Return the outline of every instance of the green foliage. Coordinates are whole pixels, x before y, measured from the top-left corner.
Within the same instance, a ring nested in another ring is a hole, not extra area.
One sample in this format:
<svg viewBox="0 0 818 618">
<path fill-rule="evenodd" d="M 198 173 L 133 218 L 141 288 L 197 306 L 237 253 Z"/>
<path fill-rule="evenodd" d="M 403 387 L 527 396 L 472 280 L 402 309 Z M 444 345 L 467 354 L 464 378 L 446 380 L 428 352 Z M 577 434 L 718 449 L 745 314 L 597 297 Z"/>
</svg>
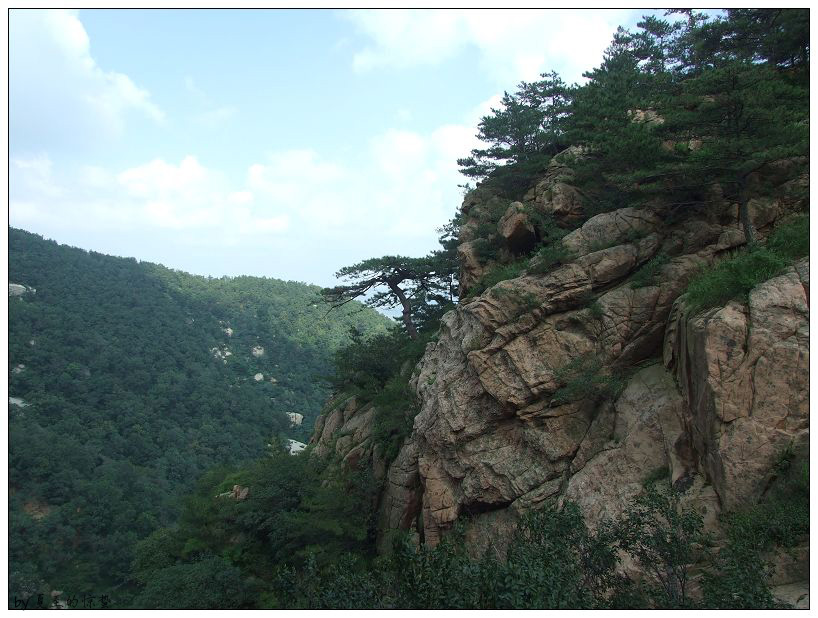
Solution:
<svg viewBox="0 0 818 618">
<path fill-rule="evenodd" d="M 772 596 L 768 580 L 773 573 L 768 558 L 769 552 L 776 547 L 790 548 L 803 541 L 809 533 L 809 483 L 805 477 L 800 477 L 796 466 L 792 466 L 794 453 L 785 451 L 774 469 L 774 473 L 784 479 L 763 502 L 724 517 L 728 533 L 727 543 L 703 578 L 703 605 L 712 608 L 777 608 L 781 606 Z"/>
<path fill-rule="evenodd" d="M 745 300 L 752 289 L 759 284 L 779 274 L 796 259 L 809 254 L 809 216 L 799 215 L 779 224 L 770 236 L 765 247 L 755 246 L 743 251 L 738 251 L 732 256 L 703 271 L 690 281 L 687 291 L 687 302 L 694 312 L 711 307 L 722 306 L 735 297 Z"/>
<path fill-rule="evenodd" d="M 597 400 L 618 397 L 625 385 L 625 381 L 622 377 L 615 375 L 609 375 L 603 372 L 601 361 L 595 356 L 589 354 L 577 357 L 564 366 L 555 371 L 555 378 L 563 385 L 552 396 L 552 404 L 559 405 L 583 399 Z"/>
<path fill-rule="evenodd" d="M 670 260 L 669 256 L 663 253 L 659 253 L 652 258 L 630 277 L 631 287 L 636 288 L 646 287 L 657 283 L 657 278 L 663 268 Z"/>
<path fill-rule="evenodd" d="M 501 237 L 496 233 L 496 229 L 490 232 L 486 237 L 478 237 L 473 242 L 473 246 L 475 254 L 482 265 L 498 259 L 503 245 Z M 482 232 L 486 233 L 483 228 L 478 227 L 477 231 L 478 235 Z"/>
<path fill-rule="evenodd" d="M 659 481 L 666 479 L 670 476 L 670 469 L 667 465 L 654 469 L 650 474 L 649 473 L 643 482 L 643 486 L 647 488 L 653 485 Z"/>
<path fill-rule="evenodd" d="M 387 382 L 382 390 L 374 397 L 375 415 L 372 439 L 383 448 L 382 454 L 387 462 L 391 462 L 397 455 L 405 437 L 411 432 L 413 419 L 417 412 L 414 396 L 410 389 L 406 375 L 395 375 Z"/>
<path fill-rule="evenodd" d="M 809 17 L 804 10 L 738 9 L 716 16 L 683 9 L 684 19 L 665 20 L 656 16 L 644 17 L 634 32 L 619 28 L 599 67 L 585 74 L 586 84 L 566 90 L 553 74 L 534 84 L 522 84 L 515 95 L 505 94 L 503 106 L 481 120 L 481 138 L 494 145 L 458 162 L 468 177 L 485 177 L 517 200 L 544 168 L 545 158 L 570 144 L 585 146 L 585 155 L 573 160 L 574 182 L 587 196 L 588 215 L 642 203 L 666 204 L 669 214 L 706 206 L 715 198 L 711 188 L 718 185 L 722 198 L 740 204 L 744 220 L 749 197 L 758 192 L 757 173 L 773 161 L 809 155 Z M 559 91 L 559 98 L 546 101 L 525 95 L 527 90 Z M 541 116 L 547 119 L 540 127 L 536 121 Z"/>
<path fill-rule="evenodd" d="M 809 255 L 809 215 L 801 214 L 789 218 L 779 223 L 768 238 L 766 244 L 766 249 L 788 261 L 793 261 L 799 258 Z"/>
<path fill-rule="evenodd" d="M 491 114 L 482 118 L 478 126 L 478 139 L 491 145 L 487 148 L 472 150 L 471 156 L 458 160 L 462 173 L 469 177 L 489 179 L 489 183 L 500 189 L 503 194 L 512 199 L 517 199 L 528 187 L 531 180 L 544 171 L 551 157 L 566 147 L 563 136 L 563 125 L 572 96 L 572 89 L 567 86 L 555 72 L 541 75 L 541 80 L 531 83 L 521 82 L 515 94 L 504 93 L 500 108 L 492 110 Z"/>
<path fill-rule="evenodd" d="M 808 486 L 794 457 L 782 456 L 792 464 L 775 473 L 785 479 L 764 503 L 727 516 L 728 544 L 714 557 L 699 513 L 683 505 L 683 495 L 669 487 L 667 466 L 648 475 L 644 491 L 633 499 L 618 520 L 600 522 L 593 533 L 587 528 L 577 505 L 567 502 L 559 509 L 553 503 L 521 516 L 504 556 L 490 544 L 481 555 L 465 543 L 468 520 L 460 519 L 435 548 L 413 542 L 409 535 L 396 535 L 391 554 L 373 558 L 372 516 L 376 507 L 371 481 L 361 470 L 327 478 L 311 457 L 290 457 L 275 449 L 270 457 L 245 470 L 216 470 L 201 481 L 196 499 L 188 501 L 179 527 L 155 534 L 139 545 L 133 571 L 142 588 L 136 602 L 141 607 L 201 607 L 193 597 L 209 586 L 203 598 L 214 606 L 327 609 L 457 608 L 461 609 L 558 608 L 689 608 L 701 606 L 689 595 L 693 566 L 705 564 L 703 607 L 777 607 L 769 592 L 769 568 L 762 556 L 775 546 L 789 547 L 801 542 L 809 528 Z M 639 584 L 616 572 L 623 555 L 639 564 L 646 576 Z M 235 482 L 251 489 L 246 501 L 213 497 L 217 492 Z M 192 554 L 178 548 L 200 545 Z M 169 602 L 172 587 L 180 591 Z"/>
<path fill-rule="evenodd" d="M 454 280 L 458 267 L 452 229 L 444 226 L 440 242 L 444 249 L 419 258 L 400 256 L 386 256 L 368 259 L 356 264 L 342 268 L 336 274 L 337 278 L 351 282 L 322 290 L 323 297 L 332 309 L 337 309 L 360 297 L 365 297 L 364 303 L 368 306 L 378 308 L 402 307 L 402 324 L 410 338 L 415 339 L 418 334 L 418 314 L 440 313 L 437 308 L 450 305 L 454 302 L 455 292 Z M 423 328 L 423 318 L 419 326 Z"/>
<path fill-rule="evenodd" d="M 588 306 L 589 312 L 591 316 L 595 319 L 599 319 L 603 317 L 604 313 L 603 308 L 601 304 L 596 298 Z"/>
<path fill-rule="evenodd" d="M 534 228 L 540 241 L 545 245 L 556 244 L 569 232 L 557 224 L 553 216 L 543 212 L 539 209 L 526 204 L 522 210 Z"/>
<path fill-rule="evenodd" d="M 522 275 L 526 269 L 529 263 L 528 259 L 524 258 L 508 264 L 500 264 L 496 265 L 487 271 L 474 285 L 469 291 L 468 297 L 474 297 L 478 296 L 488 289 L 503 281 L 516 278 Z"/>
<path fill-rule="evenodd" d="M 593 608 L 604 604 L 606 594 L 618 583 L 614 572 L 618 559 L 611 543 L 610 531 L 604 528 L 594 534 L 588 532 L 578 507 L 572 503 L 568 503 L 560 510 L 551 507 L 525 515 L 509 548 L 506 562 L 495 567 L 498 572 L 497 585 L 492 587 L 492 608 Z"/>
<path fill-rule="evenodd" d="M 325 319 L 317 286 L 254 277 L 202 278 L 154 265 L 66 247 L 20 230 L 9 229 L 9 279 L 36 288 L 36 292 L 9 299 L 9 384 L 11 394 L 30 405 L 10 410 L 9 486 L 16 497 L 9 503 L 12 538 L 9 555 L 13 582 L 41 581 L 52 589 L 108 593 L 114 607 L 127 606 L 134 587 L 125 581 L 138 541 L 174 521 L 180 510 L 177 495 L 189 492 L 196 478 L 212 465 L 256 458 L 264 453 L 266 436 L 280 434 L 306 441 L 329 390 L 317 377 L 332 372 L 332 351 L 347 341 L 350 326 L 363 331 L 384 330 L 389 321 L 357 304 Z M 284 411 L 304 414 L 303 427 L 291 429 Z M 278 379 L 276 384 L 252 380 L 255 372 Z M 216 359 L 212 348 L 232 350 L 233 355 Z M 254 345 L 264 346 L 264 356 L 256 357 L 250 353 Z M 20 363 L 24 371 L 11 371 Z"/>
<path fill-rule="evenodd" d="M 689 596 L 690 571 L 693 565 L 698 560 L 709 541 L 704 533 L 701 515 L 693 510 L 680 506 L 680 494 L 674 491 L 664 490 L 653 484 L 647 484 L 645 491 L 632 502 L 617 527 L 617 546 L 634 557 L 648 576 L 648 592 L 660 608 L 679 608 L 692 606 Z"/>
<path fill-rule="evenodd" d="M 228 560 L 218 557 L 212 557 L 193 562 L 166 567 L 152 574 L 145 588 L 134 600 L 134 605 L 141 608 L 172 609 L 237 609 L 250 607 L 255 593 L 251 584 L 245 580 L 240 570 L 230 564 Z"/>
<path fill-rule="evenodd" d="M 530 261 L 529 270 L 531 274 L 545 274 L 553 270 L 556 266 L 569 263 L 574 257 L 572 253 L 558 240 L 540 248 Z"/>
<path fill-rule="evenodd" d="M 373 441 L 380 446 L 388 463 L 397 455 L 404 438 L 409 434 L 416 411 L 415 399 L 408 384 L 413 369 L 424 353 L 427 344 L 435 338 L 437 334 L 431 329 L 434 322 L 430 321 L 425 331 L 421 331 L 417 339 L 411 339 L 396 328 L 386 335 L 378 335 L 368 338 L 353 336 L 351 344 L 339 350 L 336 356 L 336 372 L 332 382 L 336 390 L 358 397 L 361 404 L 371 403 L 375 408 L 373 434 Z"/>
</svg>

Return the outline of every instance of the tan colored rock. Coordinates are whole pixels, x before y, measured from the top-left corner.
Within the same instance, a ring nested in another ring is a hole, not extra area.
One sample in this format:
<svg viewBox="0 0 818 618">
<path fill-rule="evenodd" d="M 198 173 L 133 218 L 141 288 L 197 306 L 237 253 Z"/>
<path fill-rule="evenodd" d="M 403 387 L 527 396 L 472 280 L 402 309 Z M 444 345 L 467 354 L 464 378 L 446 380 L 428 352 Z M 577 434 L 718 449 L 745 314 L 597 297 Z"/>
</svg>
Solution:
<svg viewBox="0 0 818 618">
<path fill-rule="evenodd" d="M 631 500 L 643 490 L 645 479 L 656 470 L 669 469 L 670 482 L 677 484 L 695 476 L 695 460 L 682 423 L 684 402 L 675 387 L 672 377 L 658 363 L 640 371 L 630 380 L 625 390 L 606 415 L 597 417 L 595 425 L 604 426 L 604 431 L 590 431 L 572 465 L 571 474 L 563 498 L 575 502 L 581 509 L 589 526 L 594 527 L 604 520 L 618 518 Z"/>
<path fill-rule="evenodd" d="M 748 209 L 751 220 L 756 228 L 762 228 L 769 225 L 778 219 L 781 215 L 781 205 L 779 201 L 771 198 L 763 197 L 753 198 L 748 201 Z"/>
<path fill-rule="evenodd" d="M 771 587 L 772 595 L 779 601 L 788 605 L 795 609 L 801 609 L 808 610 L 810 606 L 809 601 L 809 579 L 799 582 Z"/>
<path fill-rule="evenodd" d="M 665 364 L 673 370 L 689 407 L 689 423 L 695 447 L 725 509 L 733 509 L 758 498 L 766 485 L 769 473 L 779 454 L 789 447 L 800 448 L 807 444 L 809 430 L 808 383 L 809 334 L 808 307 L 803 278 L 808 282 L 807 262 L 803 259 L 797 267 L 756 287 L 750 294 L 749 305 L 734 301 L 723 307 L 695 316 L 687 316 L 682 301 L 678 301 L 668 327 L 664 355 Z"/>
<path fill-rule="evenodd" d="M 570 184 L 574 174 L 570 161 L 572 157 L 580 157 L 584 156 L 584 149 L 577 147 L 571 147 L 553 157 L 549 164 L 545 174 L 525 195 L 523 200 L 537 210 L 543 213 L 554 217 L 559 224 L 566 226 L 573 224 L 583 219 L 585 215 L 584 205 L 586 198 L 578 188 Z"/>
<path fill-rule="evenodd" d="M 585 196 L 578 188 L 565 182 L 555 180 L 553 172 L 536 185 L 531 193 L 527 194 L 528 200 L 533 206 L 543 213 L 554 217 L 559 224 L 568 225 L 581 220 L 584 216 L 584 208 Z"/>
<path fill-rule="evenodd" d="M 651 126 L 658 126 L 664 124 L 665 119 L 656 112 L 656 110 L 650 109 L 641 110 L 641 109 L 628 110 L 631 122 L 645 124 Z"/>
<path fill-rule="evenodd" d="M 470 241 L 459 244 L 457 250 L 460 267 L 460 294 L 463 295 L 482 277 L 489 265 L 481 263 L 476 251 L 474 242 Z"/>
<path fill-rule="evenodd" d="M 524 205 L 520 202 L 513 202 L 498 223 L 498 232 L 505 241 L 513 253 L 518 254 L 528 253 L 535 245 L 537 241 L 536 232 L 525 211 Z"/>
<path fill-rule="evenodd" d="M 472 215 L 474 210 L 490 208 L 494 207 L 503 200 L 497 195 L 496 191 L 486 186 L 481 183 L 474 189 L 465 194 L 461 207 L 461 212 L 465 215 Z"/>
<path fill-rule="evenodd" d="M 596 247 L 623 243 L 637 235 L 647 235 L 660 229 L 661 222 L 657 216 L 649 211 L 635 208 L 624 208 L 618 210 L 599 214 L 589 219 L 578 229 L 565 236 L 562 241 L 564 246 L 578 255 L 583 255 L 594 251 Z"/>
<path fill-rule="evenodd" d="M 22 284 L 8 283 L 9 292 L 9 296 L 21 296 L 28 293 L 34 293 L 37 291 L 33 288 Z"/>
</svg>

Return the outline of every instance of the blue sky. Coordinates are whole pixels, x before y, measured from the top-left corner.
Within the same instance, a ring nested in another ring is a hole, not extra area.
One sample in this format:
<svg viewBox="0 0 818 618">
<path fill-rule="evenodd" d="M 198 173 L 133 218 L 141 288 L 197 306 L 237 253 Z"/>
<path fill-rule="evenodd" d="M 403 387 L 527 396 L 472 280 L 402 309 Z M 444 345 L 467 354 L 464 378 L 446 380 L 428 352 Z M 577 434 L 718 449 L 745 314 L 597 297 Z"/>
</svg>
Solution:
<svg viewBox="0 0 818 618">
<path fill-rule="evenodd" d="M 470 11 L 196 10 L 95 10 L 69 11 L 11 10 L 10 17 L 9 97 L 10 101 L 9 223 L 74 246 L 161 263 L 193 273 L 212 275 L 260 275 L 331 285 L 335 270 L 365 258 L 388 254 L 421 255 L 436 248 L 436 229 L 453 216 L 462 198 L 456 160 L 478 145 L 474 136 L 479 119 L 522 79 L 535 79 L 540 72 L 556 70 L 570 83 L 599 63 L 617 25 L 634 26 L 643 10 Z"/>
</svg>

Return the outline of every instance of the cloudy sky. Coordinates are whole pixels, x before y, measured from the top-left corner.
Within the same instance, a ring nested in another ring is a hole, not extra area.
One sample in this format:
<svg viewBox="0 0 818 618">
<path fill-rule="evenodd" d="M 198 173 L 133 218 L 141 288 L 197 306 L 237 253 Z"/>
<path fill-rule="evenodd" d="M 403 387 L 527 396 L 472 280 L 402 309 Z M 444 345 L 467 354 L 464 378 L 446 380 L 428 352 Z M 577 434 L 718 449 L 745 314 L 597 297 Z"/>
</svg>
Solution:
<svg viewBox="0 0 818 618">
<path fill-rule="evenodd" d="M 330 285 L 338 268 L 366 258 L 388 254 L 422 255 L 437 247 L 436 229 L 451 219 L 462 198 L 456 160 L 476 146 L 476 124 L 504 92 L 553 69 L 569 82 L 581 80 L 581 73 L 598 65 L 617 25 L 634 26 L 643 10 L 452 11 L 216 10 L 95 10 L 69 11 L 11 10 L 9 18 L 10 224 L 64 243 L 109 254 L 134 257 L 203 275 L 260 275 Z"/>
</svg>

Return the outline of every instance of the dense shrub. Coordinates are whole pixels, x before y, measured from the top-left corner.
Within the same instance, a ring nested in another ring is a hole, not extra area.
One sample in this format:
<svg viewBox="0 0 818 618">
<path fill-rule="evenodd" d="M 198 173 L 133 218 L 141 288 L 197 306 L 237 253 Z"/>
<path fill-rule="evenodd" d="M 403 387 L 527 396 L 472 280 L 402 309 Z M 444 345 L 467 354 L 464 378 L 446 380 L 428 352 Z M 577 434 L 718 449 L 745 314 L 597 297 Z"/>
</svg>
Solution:
<svg viewBox="0 0 818 618">
<path fill-rule="evenodd" d="M 756 246 L 736 252 L 731 258 L 726 259 L 707 269 L 691 280 L 687 290 L 687 304 L 695 311 L 723 305 L 735 297 L 746 301 L 750 291 L 759 284 L 779 274 L 796 259 L 809 254 L 809 216 L 800 215 L 780 223 L 770 236 L 765 246 Z"/>
</svg>

